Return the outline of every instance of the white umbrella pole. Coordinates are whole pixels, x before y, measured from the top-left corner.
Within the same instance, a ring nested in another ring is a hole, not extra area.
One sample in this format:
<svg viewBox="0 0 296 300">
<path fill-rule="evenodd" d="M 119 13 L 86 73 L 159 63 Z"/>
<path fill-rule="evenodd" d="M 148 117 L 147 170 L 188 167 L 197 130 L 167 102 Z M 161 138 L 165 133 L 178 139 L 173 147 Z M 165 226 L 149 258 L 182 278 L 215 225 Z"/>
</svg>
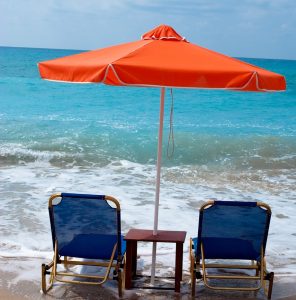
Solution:
<svg viewBox="0 0 296 300">
<path fill-rule="evenodd" d="M 160 175 L 161 171 L 162 149 L 162 145 L 163 129 L 164 109 L 165 93 L 165 89 L 163 86 L 161 89 L 160 105 L 159 124 L 158 142 L 157 163 L 156 185 L 155 200 L 154 220 L 154 224 L 153 235 L 157 235 L 158 223 L 159 200 L 160 188 Z M 153 244 L 152 256 L 151 277 L 151 283 L 153 286 L 154 282 L 155 276 L 156 252 L 156 248 L 157 244 L 155 241 Z"/>
</svg>

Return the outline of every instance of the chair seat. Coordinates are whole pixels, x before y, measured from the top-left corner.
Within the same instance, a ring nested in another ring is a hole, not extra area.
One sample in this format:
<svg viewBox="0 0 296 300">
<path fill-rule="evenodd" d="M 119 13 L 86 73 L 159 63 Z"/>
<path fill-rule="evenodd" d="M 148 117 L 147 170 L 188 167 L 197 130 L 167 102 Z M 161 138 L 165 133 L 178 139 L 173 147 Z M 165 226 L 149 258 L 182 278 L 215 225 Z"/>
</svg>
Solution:
<svg viewBox="0 0 296 300">
<path fill-rule="evenodd" d="M 269 206 L 263 202 L 219 201 L 210 200 L 203 204 L 199 211 L 198 235 L 191 240 L 190 258 L 191 292 L 193 298 L 195 295 L 196 279 L 202 279 L 207 287 L 216 290 L 225 290 L 258 291 L 263 285 L 268 294 L 269 300 L 272 292 L 273 278 L 274 274 L 267 272 L 265 260 L 265 251 L 271 215 L 271 210 Z M 265 285 L 265 281 L 269 281 L 268 289 Z M 247 269 L 249 272 L 242 272 L 242 269 Z M 230 273 L 225 270 L 232 270 Z"/>
<path fill-rule="evenodd" d="M 112 251 L 114 246 L 117 241 L 117 235 L 95 234 L 79 234 L 74 237 L 70 242 L 64 245 L 59 245 L 59 249 L 58 254 L 62 256 L 67 256 L 72 257 L 92 259 L 110 259 Z M 121 234 L 121 254 L 124 255 L 126 248 L 126 243 Z M 115 254 L 115 259 L 117 258 L 118 252 L 117 250 Z"/>
<path fill-rule="evenodd" d="M 50 196 L 48 205 L 54 253 L 53 260 L 48 264 L 42 264 L 42 291 L 46 294 L 53 286 L 55 281 L 67 283 L 99 285 L 103 284 L 108 280 L 117 280 L 118 292 L 119 297 L 122 297 L 122 274 L 124 267 L 124 256 L 126 249 L 126 244 L 121 233 L 121 215 L 120 204 L 116 198 L 107 195 L 103 195 L 64 193 L 58 193 Z M 88 268 L 82 268 L 77 272 L 73 272 L 71 266 L 86 266 L 99 268 L 101 274 L 94 274 L 88 272 Z M 62 273 L 58 265 L 65 264 L 70 267 L 62 268 Z M 48 285 L 47 276 L 51 277 Z M 113 276 L 109 273 L 113 271 Z M 75 259 L 66 259 L 66 257 Z"/>
<path fill-rule="evenodd" d="M 203 239 L 203 243 L 205 259 L 228 259 L 251 260 L 260 260 L 260 253 L 256 252 L 253 246 L 252 241 L 235 238 L 226 238 L 208 237 Z M 198 238 L 192 238 L 196 256 L 201 256 L 201 250 L 198 246 Z"/>
</svg>

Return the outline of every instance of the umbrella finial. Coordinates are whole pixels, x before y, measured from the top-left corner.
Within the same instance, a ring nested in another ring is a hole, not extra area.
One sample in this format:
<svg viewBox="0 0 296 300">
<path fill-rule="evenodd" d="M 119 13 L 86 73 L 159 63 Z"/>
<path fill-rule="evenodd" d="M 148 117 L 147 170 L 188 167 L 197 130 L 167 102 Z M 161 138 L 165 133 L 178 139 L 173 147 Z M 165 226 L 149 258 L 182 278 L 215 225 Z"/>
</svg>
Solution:
<svg viewBox="0 0 296 300">
<path fill-rule="evenodd" d="M 156 40 L 168 40 L 179 41 L 183 41 L 187 42 L 187 39 L 186 41 L 185 37 L 180 36 L 171 26 L 162 24 L 151 30 L 142 35 L 141 39 L 143 40 L 147 40 L 151 39 Z"/>
</svg>

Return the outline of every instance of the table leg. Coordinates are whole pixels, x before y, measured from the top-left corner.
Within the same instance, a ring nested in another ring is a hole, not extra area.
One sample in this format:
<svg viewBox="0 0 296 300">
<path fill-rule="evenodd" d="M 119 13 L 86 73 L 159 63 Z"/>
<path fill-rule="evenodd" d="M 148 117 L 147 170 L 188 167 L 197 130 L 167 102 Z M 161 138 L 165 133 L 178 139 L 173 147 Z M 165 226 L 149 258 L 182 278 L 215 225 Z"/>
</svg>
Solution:
<svg viewBox="0 0 296 300">
<path fill-rule="evenodd" d="M 182 279 L 183 258 L 183 243 L 176 243 L 176 253 L 175 270 L 175 292 L 180 292 L 180 283 Z"/>
<path fill-rule="evenodd" d="M 135 278 L 136 277 L 137 269 L 137 241 L 133 241 L 132 244 L 132 278 Z"/>
<path fill-rule="evenodd" d="M 125 279 L 125 288 L 128 289 L 132 288 L 132 279 L 133 261 L 133 246 L 134 246 L 132 241 L 127 241 L 126 244 L 126 260 Z"/>
</svg>

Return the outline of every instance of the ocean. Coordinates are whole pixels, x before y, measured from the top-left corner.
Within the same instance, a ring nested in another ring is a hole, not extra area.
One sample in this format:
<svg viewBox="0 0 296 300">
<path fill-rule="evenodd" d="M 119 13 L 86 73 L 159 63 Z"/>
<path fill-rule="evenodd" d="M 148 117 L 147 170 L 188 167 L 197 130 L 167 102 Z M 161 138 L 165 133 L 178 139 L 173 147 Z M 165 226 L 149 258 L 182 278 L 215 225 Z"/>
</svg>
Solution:
<svg viewBox="0 0 296 300">
<path fill-rule="evenodd" d="M 52 247 L 47 202 L 50 195 L 57 192 L 91 193 L 112 195 L 120 201 L 122 209 L 122 228 L 125 233 L 131 228 L 153 229 L 153 222 L 160 88 L 114 87 L 95 84 L 76 84 L 49 82 L 40 79 L 37 67 L 37 62 L 76 53 L 80 51 L 0 47 L 0 193 L 1 197 L 0 240 L 0 258 L 10 257 L 43 258 L 46 263 L 52 256 Z M 166 94 L 162 172 L 160 198 L 159 229 L 184 230 L 188 232 L 184 249 L 184 271 L 189 269 L 188 255 L 189 237 L 197 235 L 198 221 L 198 209 L 203 202 L 209 199 L 251 201 L 263 201 L 270 205 L 273 212 L 266 254 L 269 269 L 275 271 L 277 276 L 296 273 L 296 67 L 296 61 L 239 58 L 250 63 L 284 75 L 287 81 L 287 92 L 264 93 L 179 89 L 173 89 L 174 101 L 173 126 L 174 130 L 174 152 L 171 158 L 165 153 L 172 150 L 172 144 L 167 148 L 169 139 L 171 99 L 169 90 Z M 175 248 L 167 244 L 159 244 L 157 260 L 158 264 L 157 273 L 165 274 L 173 270 Z M 139 250 L 141 266 L 145 271 L 151 260 L 151 244 L 143 243 Z"/>
</svg>

